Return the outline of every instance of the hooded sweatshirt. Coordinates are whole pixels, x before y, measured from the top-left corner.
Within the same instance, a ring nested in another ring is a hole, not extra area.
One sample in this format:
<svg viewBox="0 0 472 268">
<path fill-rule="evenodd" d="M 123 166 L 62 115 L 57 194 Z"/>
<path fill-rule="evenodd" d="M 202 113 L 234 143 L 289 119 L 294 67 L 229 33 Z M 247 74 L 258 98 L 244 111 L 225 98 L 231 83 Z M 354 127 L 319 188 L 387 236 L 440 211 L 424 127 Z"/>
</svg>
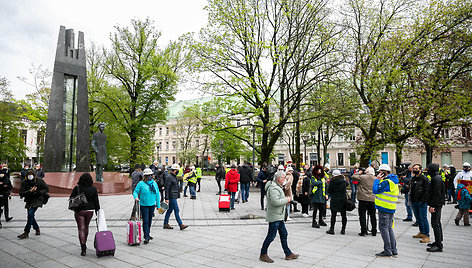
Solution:
<svg viewBox="0 0 472 268">
<path fill-rule="evenodd" d="M 380 194 L 384 192 L 388 192 L 391 191 L 389 181 L 388 183 L 387 179 L 392 181 L 395 185 L 395 187 L 399 187 L 398 186 L 399 181 L 397 175 L 391 174 L 390 174 L 381 182 L 381 184 L 379 179 L 375 179 L 373 186 L 373 193 L 376 194 Z M 395 210 L 388 209 L 375 205 L 376 209 L 383 212 L 390 213 L 395 213 Z"/>
</svg>

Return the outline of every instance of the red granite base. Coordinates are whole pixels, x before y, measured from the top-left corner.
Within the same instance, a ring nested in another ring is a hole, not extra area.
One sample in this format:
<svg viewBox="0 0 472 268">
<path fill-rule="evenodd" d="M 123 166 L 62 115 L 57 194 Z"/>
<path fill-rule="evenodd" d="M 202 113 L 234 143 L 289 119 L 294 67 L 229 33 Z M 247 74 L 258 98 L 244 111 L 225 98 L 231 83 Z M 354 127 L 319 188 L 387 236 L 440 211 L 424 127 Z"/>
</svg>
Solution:
<svg viewBox="0 0 472 268">
<path fill-rule="evenodd" d="M 104 182 L 95 182 L 95 172 L 90 172 L 94 180 L 94 185 L 100 194 L 112 195 L 113 194 L 125 194 L 130 193 L 131 184 L 131 180 L 127 173 L 111 172 L 104 172 L 103 174 Z M 53 196 L 61 196 L 70 195 L 71 191 L 77 184 L 80 177 L 84 172 L 46 172 L 44 179 L 49 186 L 49 193 Z M 13 189 L 13 193 L 18 193 L 21 182 L 19 177 L 14 176 L 12 179 Z"/>
</svg>

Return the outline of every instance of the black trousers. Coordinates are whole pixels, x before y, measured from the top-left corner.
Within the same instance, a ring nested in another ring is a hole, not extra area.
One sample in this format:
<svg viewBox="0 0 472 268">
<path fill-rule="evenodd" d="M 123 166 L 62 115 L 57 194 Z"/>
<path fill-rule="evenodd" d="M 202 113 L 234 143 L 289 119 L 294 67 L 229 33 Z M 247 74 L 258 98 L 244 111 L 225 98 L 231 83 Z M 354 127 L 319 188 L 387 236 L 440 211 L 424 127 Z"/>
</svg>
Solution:
<svg viewBox="0 0 472 268">
<path fill-rule="evenodd" d="M 443 237 L 441 221 L 441 213 L 442 207 L 435 207 L 435 212 L 433 213 L 431 213 L 431 223 L 433 231 L 434 231 L 435 241 L 434 243 L 442 248 L 443 244 L 442 245 Z"/>
<path fill-rule="evenodd" d="M 261 189 L 260 193 L 261 191 L 260 201 L 261 209 L 264 209 L 264 198 L 266 194 L 265 190 L 266 189 L 262 187 L 259 189 Z"/>
<path fill-rule="evenodd" d="M 9 216 L 9 202 L 8 197 L 0 197 L 0 217 L 3 212 L 6 220 Z M 3 208 L 5 209 L 2 209 Z"/>
<path fill-rule="evenodd" d="M 323 207 L 326 208 L 326 204 L 324 203 L 313 203 L 313 214 L 312 225 L 315 225 L 316 223 L 316 215 L 318 211 L 319 217 L 319 222 L 322 222 L 323 220 Z"/>
<path fill-rule="evenodd" d="M 361 229 L 361 233 L 362 233 L 366 234 L 368 229 L 367 227 L 367 223 L 366 214 L 368 214 L 369 215 L 372 228 L 371 232 L 376 233 L 377 231 L 377 224 L 376 215 L 375 202 L 372 202 L 359 200 L 359 206 L 358 208 L 359 218 Z"/>
<path fill-rule="evenodd" d="M 331 211 L 331 216 L 330 229 L 333 230 L 334 230 L 334 228 L 336 220 L 337 212 L 334 212 L 332 209 Z M 347 224 L 347 218 L 346 211 L 341 211 L 340 213 L 342 217 L 342 229 L 345 229 Z"/>
<path fill-rule="evenodd" d="M 200 191 L 201 187 L 201 178 L 197 178 L 198 191 Z"/>
<path fill-rule="evenodd" d="M 219 189 L 219 193 L 221 193 L 221 180 L 220 179 L 216 179 L 216 181 L 218 185 Z"/>
</svg>

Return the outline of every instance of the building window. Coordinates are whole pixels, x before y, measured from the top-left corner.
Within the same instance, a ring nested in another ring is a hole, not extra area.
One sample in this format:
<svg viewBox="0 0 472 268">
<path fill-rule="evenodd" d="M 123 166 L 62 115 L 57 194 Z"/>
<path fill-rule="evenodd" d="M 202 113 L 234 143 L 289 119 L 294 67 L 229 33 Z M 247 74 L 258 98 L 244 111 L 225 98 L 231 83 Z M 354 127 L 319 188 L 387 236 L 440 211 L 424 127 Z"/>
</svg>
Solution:
<svg viewBox="0 0 472 268">
<path fill-rule="evenodd" d="M 172 149 L 177 149 L 177 145 L 176 141 L 172 141 Z"/>
<path fill-rule="evenodd" d="M 162 136 L 162 127 L 160 127 L 159 130 L 159 136 Z"/>
<path fill-rule="evenodd" d="M 21 130 L 21 136 L 23 140 L 23 142 L 26 146 L 27 142 L 27 130 Z"/>
<path fill-rule="evenodd" d="M 196 146 L 198 149 L 199 145 L 199 140 L 196 140 Z"/>
<path fill-rule="evenodd" d="M 180 144 L 180 150 L 183 150 L 184 148 L 184 144 L 183 140 Z"/>
<path fill-rule="evenodd" d="M 166 162 L 166 166 L 168 163 L 168 159 L 169 161 L 168 157 L 165 157 Z"/>
<path fill-rule="evenodd" d="M 166 127 L 166 137 L 169 133 L 169 129 L 170 128 Z"/>
<path fill-rule="evenodd" d="M 339 142 L 343 142 L 344 141 L 344 137 L 340 134 L 337 135 L 338 137 L 337 141 Z"/>
<path fill-rule="evenodd" d="M 168 152 L 169 148 L 169 143 L 170 142 L 166 141 L 166 148 L 165 148 Z"/>
<path fill-rule="evenodd" d="M 352 166 L 353 166 L 355 165 L 357 161 L 356 160 L 356 154 L 354 153 L 350 153 L 349 159 L 351 167 Z"/>
<path fill-rule="evenodd" d="M 349 138 L 350 141 L 355 141 L 356 140 L 356 136 L 355 135 L 351 135 Z"/>
<path fill-rule="evenodd" d="M 173 164 L 177 163 L 176 162 L 176 157 L 174 156 L 172 157 L 173 161 Z"/>
<path fill-rule="evenodd" d="M 342 153 L 338 153 L 338 166 L 344 166 L 344 154 Z"/>
<path fill-rule="evenodd" d="M 239 127 L 241 125 L 240 120 L 241 119 L 237 119 L 237 127 Z"/>
<path fill-rule="evenodd" d="M 449 139 L 450 138 L 449 133 L 449 129 L 443 129 L 442 128 L 441 133 L 442 138 L 447 139 Z"/>
<path fill-rule="evenodd" d="M 471 139 L 471 127 L 463 126 L 462 129 L 462 138 L 469 139 Z"/>
</svg>

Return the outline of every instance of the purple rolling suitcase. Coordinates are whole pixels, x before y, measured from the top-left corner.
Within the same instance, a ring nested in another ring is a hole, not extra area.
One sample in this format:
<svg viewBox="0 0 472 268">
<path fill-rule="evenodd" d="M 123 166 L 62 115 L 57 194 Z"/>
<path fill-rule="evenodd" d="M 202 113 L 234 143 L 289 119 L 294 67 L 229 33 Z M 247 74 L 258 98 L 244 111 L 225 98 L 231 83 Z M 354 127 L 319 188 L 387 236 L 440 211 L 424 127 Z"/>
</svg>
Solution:
<svg viewBox="0 0 472 268">
<path fill-rule="evenodd" d="M 94 246 L 96 250 L 96 253 L 97 257 L 107 256 L 111 255 L 114 256 L 116 247 L 112 232 L 107 230 L 107 231 L 97 231 L 95 235 Z M 97 230 L 98 230 L 98 226 L 97 225 Z"/>
</svg>

